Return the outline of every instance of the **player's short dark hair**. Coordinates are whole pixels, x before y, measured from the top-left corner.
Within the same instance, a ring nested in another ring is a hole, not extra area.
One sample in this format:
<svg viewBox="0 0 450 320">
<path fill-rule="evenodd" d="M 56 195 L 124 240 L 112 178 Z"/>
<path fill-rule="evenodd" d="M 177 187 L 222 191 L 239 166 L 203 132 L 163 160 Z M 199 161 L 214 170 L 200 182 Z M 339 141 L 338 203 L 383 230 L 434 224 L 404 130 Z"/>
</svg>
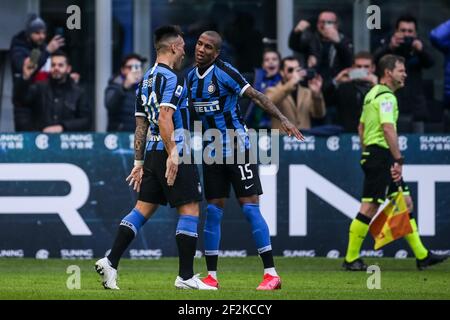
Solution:
<svg viewBox="0 0 450 320">
<path fill-rule="evenodd" d="M 220 34 L 216 31 L 212 30 L 208 30 L 202 33 L 208 36 L 216 39 L 216 48 L 217 50 L 221 50 L 222 42 L 222 38 Z"/>
<path fill-rule="evenodd" d="M 272 48 L 265 48 L 263 52 L 262 57 L 264 60 L 264 56 L 268 53 L 275 53 L 278 57 L 281 63 L 281 59 L 282 61 L 281 55 L 276 49 Z"/>
<path fill-rule="evenodd" d="M 166 26 L 162 26 L 155 30 L 154 35 L 154 44 L 157 51 L 162 48 L 161 47 L 161 43 L 166 40 L 170 38 L 176 38 L 179 36 L 183 37 L 183 34 L 179 26 L 172 25 L 168 25 Z"/>
<path fill-rule="evenodd" d="M 298 59 L 294 56 L 288 56 L 284 58 L 283 58 L 280 63 L 280 70 L 283 70 L 285 66 L 287 60 L 288 61 L 296 61 L 300 63 Z"/>
<path fill-rule="evenodd" d="M 66 60 L 67 64 L 70 64 L 70 60 L 69 57 L 66 52 L 65 52 L 61 50 L 59 50 L 55 51 L 55 52 L 51 54 L 51 58 L 56 57 L 64 57 Z"/>
<path fill-rule="evenodd" d="M 400 16 L 396 21 L 396 28 L 397 30 L 401 22 L 414 23 L 417 30 L 418 27 L 417 20 L 413 15 L 409 14 L 407 14 Z"/>
<path fill-rule="evenodd" d="M 387 70 L 391 71 L 395 69 L 397 63 L 400 63 L 405 64 L 405 58 L 404 58 L 400 56 L 391 54 L 387 54 L 380 59 L 378 63 L 377 70 L 380 77 L 383 77 L 384 75 L 385 70 Z"/>
<path fill-rule="evenodd" d="M 364 59 L 371 60 L 373 64 L 374 60 L 374 58 L 372 54 L 370 52 L 366 51 L 361 51 L 356 54 L 355 55 L 353 59 L 353 63 L 354 63 L 359 59 Z"/>
</svg>

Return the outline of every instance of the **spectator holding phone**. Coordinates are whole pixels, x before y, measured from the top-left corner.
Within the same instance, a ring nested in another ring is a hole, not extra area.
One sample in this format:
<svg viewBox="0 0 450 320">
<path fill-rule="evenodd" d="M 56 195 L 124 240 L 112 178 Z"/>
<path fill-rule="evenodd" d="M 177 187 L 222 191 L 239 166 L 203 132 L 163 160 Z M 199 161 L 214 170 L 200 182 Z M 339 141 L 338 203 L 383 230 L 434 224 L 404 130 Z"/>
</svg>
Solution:
<svg viewBox="0 0 450 320">
<path fill-rule="evenodd" d="M 108 111 L 108 122 L 107 131 L 134 131 L 136 126 L 134 117 L 135 109 L 136 94 L 135 93 L 137 85 L 143 78 L 143 65 L 147 60 L 147 59 L 137 54 L 133 53 L 128 55 L 122 60 L 120 74 L 116 75 L 111 78 L 105 91 L 105 106 Z"/>
<path fill-rule="evenodd" d="M 444 98 L 444 102 L 447 109 L 450 110 L 450 20 L 446 21 L 431 31 L 430 36 L 431 41 L 433 45 L 445 55 L 445 69 Z"/>
<path fill-rule="evenodd" d="M 282 78 L 281 82 L 275 86 L 271 87 L 266 90 L 266 95 L 295 126 L 299 129 L 311 129 L 311 118 L 322 118 L 326 115 L 325 102 L 321 91 L 323 81 L 321 75 L 306 71 L 308 69 L 301 68 L 298 59 L 292 56 L 282 59 L 280 66 L 280 71 Z M 282 124 L 276 119 L 272 117 L 272 129 L 280 129 Z"/>
<path fill-rule="evenodd" d="M 29 57 L 25 59 L 21 78 L 19 78 L 14 89 L 14 99 L 20 103 L 14 111 L 16 126 L 16 131 L 41 131 L 47 133 L 59 133 L 67 131 L 88 131 L 92 129 L 91 116 L 91 111 L 88 106 L 85 93 L 70 77 L 71 67 L 69 60 L 66 54 L 60 50 L 51 55 L 51 63 L 50 78 L 46 81 L 42 81 L 35 83 L 32 82 L 32 76 L 36 73 L 37 65 L 33 63 Z"/>
<path fill-rule="evenodd" d="M 45 22 L 40 17 L 35 14 L 32 14 L 27 21 L 25 29 L 12 38 L 10 49 L 13 77 L 14 82 L 22 77 L 22 73 L 24 66 L 24 62 L 27 57 L 30 58 L 31 63 L 36 65 L 35 71 L 31 76 L 31 81 L 34 82 L 43 81 L 48 79 L 50 71 L 50 63 L 49 59 L 51 55 L 62 47 L 65 43 L 64 37 L 57 35 L 47 44 L 46 42 L 47 34 L 47 27 Z"/>
<path fill-rule="evenodd" d="M 405 58 L 406 71 L 408 76 L 404 87 L 396 92 L 396 95 L 398 100 L 400 116 L 399 121 L 405 116 L 410 120 L 417 122 L 427 121 L 428 113 L 426 98 L 423 89 L 423 83 L 422 76 L 423 70 L 432 67 L 434 63 L 433 57 L 424 43 L 418 36 L 417 29 L 417 21 L 415 17 L 409 15 L 405 15 L 397 18 L 395 31 L 389 38 L 382 40 L 379 48 L 375 50 L 374 54 L 376 64 L 380 58 L 388 54 L 393 54 L 401 56 Z"/>
<path fill-rule="evenodd" d="M 319 14 L 315 32 L 311 30 L 309 21 L 300 20 L 289 36 L 289 47 L 296 52 L 304 57 L 308 68 L 316 68 L 317 72 L 322 76 L 324 82 L 322 90 L 324 93 L 327 105 L 334 105 L 332 98 L 334 93 L 333 78 L 342 70 L 352 65 L 353 47 L 350 39 L 339 31 L 339 22 L 336 13 L 329 11 L 324 11 Z"/>
<path fill-rule="evenodd" d="M 378 83 L 378 79 L 375 73 L 375 66 L 373 56 L 368 52 L 363 51 L 356 54 L 353 60 L 353 64 L 351 68 L 347 68 L 343 70 L 335 77 L 334 82 L 336 86 L 336 95 L 337 123 L 342 126 L 345 132 L 349 132 L 356 133 L 360 117 L 365 96 L 370 89 Z"/>
</svg>

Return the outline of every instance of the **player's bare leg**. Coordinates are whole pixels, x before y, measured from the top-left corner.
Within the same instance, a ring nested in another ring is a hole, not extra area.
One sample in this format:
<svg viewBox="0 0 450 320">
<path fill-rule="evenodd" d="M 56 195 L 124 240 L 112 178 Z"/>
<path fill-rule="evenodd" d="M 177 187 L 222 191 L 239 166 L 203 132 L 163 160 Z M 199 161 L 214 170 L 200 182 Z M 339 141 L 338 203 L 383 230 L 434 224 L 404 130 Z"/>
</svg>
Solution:
<svg viewBox="0 0 450 320">
<path fill-rule="evenodd" d="M 204 283 L 194 273 L 193 267 L 198 235 L 197 228 L 198 228 L 199 212 L 199 205 L 196 201 L 179 207 L 177 208 L 179 215 L 179 219 L 176 232 L 176 239 L 179 255 L 179 274 L 175 281 L 175 287 L 181 289 L 212 290 L 217 290 L 217 288 Z"/>
<path fill-rule="evenodd" d="M 120 289 L 117 285 L 117 267 L 118 269 L 120 259 L 125 251 L 136 236 L 140 229 L 155 212 L 159 205 L 141 201 L 137 201 L 136 205 L 127 216 L 124 217 L 120 223 L 116 238 L 108 256 L 98 260 L 95 264 L 95 269 L 102 277 L 102 284 L 105 289 Z"/>
</svg>

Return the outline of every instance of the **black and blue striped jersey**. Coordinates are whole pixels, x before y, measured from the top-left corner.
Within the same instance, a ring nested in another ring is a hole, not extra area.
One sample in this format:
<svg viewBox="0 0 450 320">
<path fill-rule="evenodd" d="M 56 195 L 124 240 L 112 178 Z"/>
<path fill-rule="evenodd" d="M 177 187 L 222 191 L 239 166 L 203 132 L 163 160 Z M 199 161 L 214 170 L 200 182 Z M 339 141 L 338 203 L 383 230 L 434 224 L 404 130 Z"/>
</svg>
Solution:
<svg viewBox="0 0 450 320">
<path fill-rule="evenodd" d="M 166 106 L 174 109 L 173 120 L 175 133 L 174 135 L 177 146 L 180 152 L 183 145 L 183 141 L 186 141 L 185 133 L 189 134 L 190 124 L 190 118 L 187 100 L 187 90 L 184 78 L 177 76 L 169 66 L 161 63 L 157 63 L 150 69 L 145 74 L 136 92 L 136 105 L 135 116 L 142 116 L 147 118 L 150 123 L 149 131 L 150 135 L 148 138 L 147 151 L 161 150 L 165 150 L 164 144 L 161 138 L 158 122 L 159 115 L 161 107 Z"/>
<path fill-rule="evenodd" d="M 234 134 L 238 136 L 241 140 L 241 145 L 247 149 L 251 148 L 246 126 L 242 118 L 238 101 L 248 87 L 250 86 L 243 76 L 230 64 L 218 59 L 201 75 L 197 67 L 190 71 L 188 75 L 188 97 L 190 105 L 202 122 L 202 126 L 205 131 L 209 129 L 217 129 L 221 131 L 223 142 L 223 155 L 230 155 L 230 147 L 229 149 L 230 137 L 226 130 L 234 130 Z M 210 144 L 212 140 L 206 141 L 206 145 Z"/>
</svg>

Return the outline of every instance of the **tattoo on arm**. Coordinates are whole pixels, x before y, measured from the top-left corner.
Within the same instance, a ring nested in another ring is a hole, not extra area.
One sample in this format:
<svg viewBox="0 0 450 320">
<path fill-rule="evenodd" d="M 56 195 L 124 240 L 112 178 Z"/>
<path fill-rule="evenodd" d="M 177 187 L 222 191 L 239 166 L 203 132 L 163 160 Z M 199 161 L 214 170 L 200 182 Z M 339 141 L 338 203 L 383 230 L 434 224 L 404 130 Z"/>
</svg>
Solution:
<svg viewBox="0 0 450 320">
<path fill-rule="evenodd" d="M 134 142 L 135 154 L 135 160 L 144 160 L 145 149 L 146 145 L 147 132 L 149 127 L 149 123 L 147 119 L 144 117 L 136 117 L 136 123 L 135 138 Z"/>
<path fill-rule="evenodd" d="M 281 121 L 285 119 L 285 117 L 268 97 L 256 90 L 252 87 L 249 87 L 243 94 L 251 99 L 265 111 L 268 113 Z"/>
</svg>

